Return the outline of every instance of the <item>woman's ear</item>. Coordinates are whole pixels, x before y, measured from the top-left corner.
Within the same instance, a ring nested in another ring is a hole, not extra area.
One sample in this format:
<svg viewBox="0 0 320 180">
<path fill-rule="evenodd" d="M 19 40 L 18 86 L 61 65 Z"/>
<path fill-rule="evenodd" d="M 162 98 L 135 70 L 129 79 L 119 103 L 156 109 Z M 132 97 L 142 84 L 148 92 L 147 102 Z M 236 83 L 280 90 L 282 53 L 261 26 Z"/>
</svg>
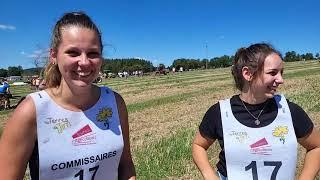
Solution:
<svg viewBox="0 0 320 180">
<path fill-rule="evenodd" d="M 247 66 L 244 66 L 242 69 L 242 75 L 245 80 L 249 82 L 252 81 L 253 77 L 253 75 L 250 70 Z"/>
<path fill-rule="evenodd" d="M 49 56 L 51 65 L 52 64 L 56 64 L 57 62 L 56 63 L 57 58 L 57 54 L 56 51 L 54 51 L 51 47 L 50 49 Z"/>
</svg>

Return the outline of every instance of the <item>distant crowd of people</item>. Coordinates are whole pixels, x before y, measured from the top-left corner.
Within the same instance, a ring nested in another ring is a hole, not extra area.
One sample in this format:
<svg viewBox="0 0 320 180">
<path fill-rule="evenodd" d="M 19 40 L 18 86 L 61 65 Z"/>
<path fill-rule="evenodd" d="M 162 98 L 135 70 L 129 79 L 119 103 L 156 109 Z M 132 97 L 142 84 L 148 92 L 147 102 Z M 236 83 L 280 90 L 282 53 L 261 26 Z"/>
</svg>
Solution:
<svg viewBox="0 0 320 180">
<path fill-rule="evenodd" d="M 137 69 L 136 71 L 131 72 L 133 73 L 126 72 L 128 71 L 125 71 L 121 72 L 123 71 L 118 72 L 118 77 L 123 78 L 127 78 L 131 75 L 132 76 L 140 76 L 138 77 L 143 76 L 143 71 L 141 70 L 138 71 Z"/>
<path fill-rule="evenodd" d="M 35 77 L 37 78 L 32 78 L 31 83 L 32 90 L 33 89 L 35 89 L 37 91 L 45 89 L 46 84 L 44 79 L 41 77 Z"/>
</svg>

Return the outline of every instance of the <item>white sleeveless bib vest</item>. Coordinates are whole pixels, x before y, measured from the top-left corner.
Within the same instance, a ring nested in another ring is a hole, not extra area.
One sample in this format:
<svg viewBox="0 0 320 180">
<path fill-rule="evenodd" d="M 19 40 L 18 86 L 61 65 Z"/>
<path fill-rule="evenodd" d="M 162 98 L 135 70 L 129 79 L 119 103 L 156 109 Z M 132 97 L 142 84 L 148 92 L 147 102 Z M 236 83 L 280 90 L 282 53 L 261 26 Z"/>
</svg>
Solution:
<svg viewBox="0 0 320 180">
<path fill-rule="evenodd" d="M 234 116 L 231 109 L 230 99 L 220 101 L 221 116 L 222 120 L 224 144 L 228 179 L 231 180 L 294 180 L 297 157 L 297 141 L 292 122 L 291 114 L 286 100 L 283 95 L 274 95 L 278 108 L 278 113 L 276 118 L 272 123 L 265 127 L 253 128 L 248 127 L 240 123 Z"/>
<path fill-rule="evenodd" d="M 55 103 L 45 91 L 42 91 L 30 94 L 36 106 L 37 128 L 37 133 L 39 156 L 39 178 L 43 180 L 51 179 L 56 180 L 112 180 L 117 179 L 119 162 L 123 149 L 124 144 L 122 134 L 117 105 L 113 91 L 105 87 L 101 87 L 101 94 L 99 100 L 94 106 L 87 110 L 82 112 L 74 112 L 63 108 Z"/>
</svg>

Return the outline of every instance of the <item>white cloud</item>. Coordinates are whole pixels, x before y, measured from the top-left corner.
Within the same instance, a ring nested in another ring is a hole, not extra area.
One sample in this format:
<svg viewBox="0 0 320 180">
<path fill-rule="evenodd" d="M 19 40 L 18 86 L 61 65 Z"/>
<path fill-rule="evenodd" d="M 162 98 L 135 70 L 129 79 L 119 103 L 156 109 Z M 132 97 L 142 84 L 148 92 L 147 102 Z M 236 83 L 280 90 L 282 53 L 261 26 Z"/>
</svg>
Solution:
<svg viewBox="0 0 320 180">
<path fill-rule="evenodd" d="M 26 56 L 24 57 L 33 58 L 46 58 L 48 55 L 47 50 L 43 49 L 45 50 L 38 49 L 40 50 L 36 50 L 31 53 L 26 53 L 25 51 L 21 51 L 20 54 Z"/>
<path fill-rule="evenodd" d="M 133 58 L 136 58 L 134 59 L 144 60 L 146 59 L 138 56 L 137 56 Z"/>
<path fill-rule="evenodd" d="M 35 54 L 30 54 L 26 56 L 29 58 L 34 58 L 39 57 L 39 55 Z"/>
<path fill-rule="evenodd" d="M 43 50 L 39 49 L 40 50 L 36 50 L 32 53 L 35 54 L 42 54 L 43 52 Z"/>
<path fill-rule="evenodd" d="M 15 26 L 7 25 L 0 24 L 0 29 L 5 30 L 14 30 L 17 28 Z"/>
<path fill-rule="evenodd" d="M 158 60 L 155 59 L 150 61 L 152 62 L 154 66 L 157 66 L 158 64 Z"/>
<path fill-rule="evenodd" d="M 222 39 L 226 38 L 224 37 L 226 36 L 221 35 L 217 38 Z"/>
</svg>

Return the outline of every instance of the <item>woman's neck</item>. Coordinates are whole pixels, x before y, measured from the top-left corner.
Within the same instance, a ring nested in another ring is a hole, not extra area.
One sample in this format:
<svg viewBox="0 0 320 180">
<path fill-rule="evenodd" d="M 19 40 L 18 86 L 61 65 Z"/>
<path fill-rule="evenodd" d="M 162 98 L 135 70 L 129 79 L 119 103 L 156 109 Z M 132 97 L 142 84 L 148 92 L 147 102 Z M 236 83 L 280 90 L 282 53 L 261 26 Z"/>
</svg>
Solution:
<svg viewBox="0 0 320 180">
<path fill-rule="evenodd" d="M 80 110 L 84 110 L 88 109 L 94 105 L 98 100 L 100 96 L 99 88 L 93 85 L 90 85 L 86 87 L 80 87 L 72 88 L 67 84 L 62 82 L 59 87 L 50 89 L 52 95 L 59 105 L 60 105 L 68 109 L 76 111 Z"/>
<path fill-rule="evenodd" d="M 240 96 L 239 96 L 241 100 L 249 104 L 259 104 L 263 103 L 268 99 L 265 97 L 260 97 L 248 92 L 241 92 Z"/>
</svg>

